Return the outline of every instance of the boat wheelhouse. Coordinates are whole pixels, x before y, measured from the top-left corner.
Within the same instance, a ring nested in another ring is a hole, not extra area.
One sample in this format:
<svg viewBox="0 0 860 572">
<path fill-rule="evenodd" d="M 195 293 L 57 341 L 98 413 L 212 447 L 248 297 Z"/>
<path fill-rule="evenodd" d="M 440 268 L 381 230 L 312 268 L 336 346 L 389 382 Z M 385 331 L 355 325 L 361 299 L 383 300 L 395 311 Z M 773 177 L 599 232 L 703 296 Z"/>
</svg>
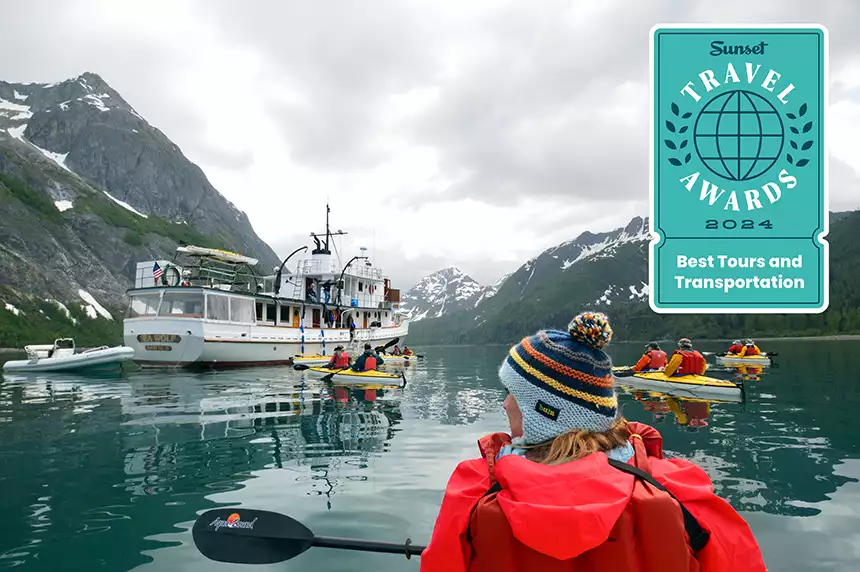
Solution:
<svg viewBox="0 0 860 572">
<path fill-rule="evenodd" d="M 129 301 L 124 322 L 124 342 L 135 350 L 135 361 L 142 366 L 238 366 L 291 364 L 293 357 L 307 355 L 331 355 L 335 346 L 344 345 L 354 356 L 367 343 L 377 346 L 408 335 L 408 321 L 400 311 L 400 291 L 390 287 L 390 280 L 364 255 L 352 257 L 345 265 L 337 253 L 332 253 L 332 238 L 345 232 L 332 233 L 329 228 L 327 209 L 325 237 L 310 233 L 316 244 L 309 258 L 298 261 L 296 271 L 292 273 L 285 269 L 289 258 L 308 247 L 298 248 L 277 268 L 262 276 L 255 270 L 257 260 L 236 253 L 187 245 L 178 247 L 174 261 L 156 260 L 139 263 L 134 288 L 128 290 Z"/>
</svg>

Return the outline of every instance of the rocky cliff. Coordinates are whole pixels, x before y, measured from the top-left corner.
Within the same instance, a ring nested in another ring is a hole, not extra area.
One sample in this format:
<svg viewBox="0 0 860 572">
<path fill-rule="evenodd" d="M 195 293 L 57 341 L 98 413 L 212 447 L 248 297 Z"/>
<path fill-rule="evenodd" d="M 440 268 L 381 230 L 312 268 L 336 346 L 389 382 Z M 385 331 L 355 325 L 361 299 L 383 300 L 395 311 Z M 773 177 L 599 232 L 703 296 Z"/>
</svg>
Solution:
<svg viewBox="0 0 860 572">
<path fill-rule="evenodd" d="M 83 307 L 85 317 L 89 316 L 87 293 L 118 319 L 124 303 L 124 292 L 132 283 L 137 262 L 159 258 L 170 259 L 180 241 L 241 252 L 259 259 L 262 274 L 280 262 L 275 252 L 256 235 L 246 215 L 224 198 L 209 182 L 201 169 L 187 159 L 170 139 L 147 121 L 97 74 L 86 73 L 76 78 L 52 84 L 16 84 L 0 82 L 0 286 L 4 286 L 2 303 L 25 304 L 48 299 L 76 308 Z M 22 313 L 0 310 L 0 321 L 23 320 Z M 69 319 L 67 326 L 81 329 Z M 10 344 L 0 338 L 0 346 Z M 106 319 L 100 312 L 95 319 Z"/>
</svg>

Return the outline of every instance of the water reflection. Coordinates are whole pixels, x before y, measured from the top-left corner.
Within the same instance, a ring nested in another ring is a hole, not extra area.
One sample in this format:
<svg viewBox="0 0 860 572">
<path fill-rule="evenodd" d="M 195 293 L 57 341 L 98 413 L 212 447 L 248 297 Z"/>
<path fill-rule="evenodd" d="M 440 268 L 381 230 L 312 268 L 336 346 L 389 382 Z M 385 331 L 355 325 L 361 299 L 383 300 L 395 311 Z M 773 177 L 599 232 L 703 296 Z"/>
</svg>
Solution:
<svg viewBox="0 0 860 572">
<path fill-rule="evenodd" d="M 153 570 L 243 570 L 206 561 L 195 550 L 186 529 L 199 512 L 226 502 L 293 515 L 323 534 L 401 541 L 406 537 L 428 540 L 447 479 L 457 462 L 477 455 L 476 439 L 487 432 L 506 429 L 497 370 L 508 347 L 437 348 L 407 370 L 406 388 L 328 384 L 285 367 L 198 373 L 149 371 L 84 377 L 67 374 L 20 374 L 0 380 L 0 453 L 2 457 L 0 508 L 8 525 L 0 539 L 0 568 L 18 563 L 45 570 L 100 568 L 125 571 L 151 561 Z M 779 367 L 756 372 L 739 368 L 712 369 L 708 375 L 745 383 L 745 400 L 702 399 L 637 388 L 626 377 L 619 396 L 625 417 L 654 425 L 662 433 L 667 454 L 692 459 L 711 475 L 717 492 L 741 511 L 761 517 L 750 522 L 779 529 L 781 541 L 800 546 L 805 540 L 781 519 L 823 527 L 834 514 L 832 495 L 856 490 L 857 465 L 850 472 L 839 468 L 846 459 L 860 459 L 855 429 L 859 396 L 857 346 L 794 343 L 782 345 Z M 368 555 L 348 555 L 350 569 L 403 570 L 418 563 Z M 345 569 L 337 554 L 310 551 L 305 559 L 276 569 Z M 613 344 L 614 363 L 632 363 L 641 353 L 641 344 Z M 805 561 L 799 570 L 815 570 L 815 564 Z"/>
<path fill-rule="evenodd" d="M 79 554 L 76 566 L 106 565 L 110 569 L 124 570 L 150 559 L 143 555 L 155 542 L 146 538 L 213 505 L 205 496 L 221 491 L 233 491 L 246 487 L 258 471 L 282 468 L 291 484 L 289 493 L 324 499 L 327 511 L 332 509 L 332 499 L 351 483 L 366 481 L 373 472 L 374 456 L 384 454 L 402 419 L 399 409 L 402 391 L 391 387 L 326 384 L 285 369 L 216 373 L 168 373 L 102 377 L 34 373 L 4 378 L 0 391 L 0 440 L 7 469 L 0 478 L 4 490 L 0 510 L 18 526 L 0 542 L 0 568 L 13 564 L 62 562 L 64 551 Z M 81 553 L 87 537 L 107 535 L 126 539 L 116 547 Z"/>
</svg>

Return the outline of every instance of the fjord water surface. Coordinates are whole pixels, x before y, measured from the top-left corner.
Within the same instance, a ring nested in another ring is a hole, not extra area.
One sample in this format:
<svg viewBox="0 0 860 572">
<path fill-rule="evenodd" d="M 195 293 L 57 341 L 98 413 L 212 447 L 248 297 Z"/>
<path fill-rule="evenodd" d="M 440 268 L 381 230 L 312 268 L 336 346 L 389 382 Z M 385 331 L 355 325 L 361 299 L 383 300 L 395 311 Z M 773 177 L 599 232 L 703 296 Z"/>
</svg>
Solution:
<svg viewBox="0 0 860 572">
<path fill-rule="evenodd" d="M 264 566 L 231 565 L 206 560 L 191 543 L 190 527 L 199 512 L 222 505 L 278 511 L 293 516 L 321 535 L 342 536 L 421 544 L 428 542 L 447 479 L 459 460 L 477 456 L 476 439 L 487 433 L 507 428 L 501 404 L 504 394 L 496 375 L 507 346 L 425 348 L 426 359 L 406 369 L 406 389 L 354 390 L 329 386 L 290 368 L 253 368 L 220 372 L 142 371 L 96 376 L 41 374 L 7 376 L 0 381 L 0 511 L 4 521 L 0 544 L 0 567 L 24 570 L 197 571 L 255 570 L 380 571 L 419 570 L 418 558 L 314 548 L 289 562 Z M 772 571 L 853 570 L 860 561 L 860 452 L 858 441 L 860 394 L 860 341 L 785 341 L 760 343 L 764 351 L 778 351 L 777 367 L 765 370 L 758 380 L 747 378 L 746 403 L 703 403 L 620 389 L 625 416 L 659 428 L 667 453 L 687 457 L 708 470 L 718 490 L 750 523 Z M 640 355 L 641 344 L 611 344 L 611 354 L 616 365 L 630 364 Z M 721 344 L 704 344 L 698 349 L 721 351 Z M 741 374 L 726 372 L 713 375 L 731 379 Z"/>
</svg>

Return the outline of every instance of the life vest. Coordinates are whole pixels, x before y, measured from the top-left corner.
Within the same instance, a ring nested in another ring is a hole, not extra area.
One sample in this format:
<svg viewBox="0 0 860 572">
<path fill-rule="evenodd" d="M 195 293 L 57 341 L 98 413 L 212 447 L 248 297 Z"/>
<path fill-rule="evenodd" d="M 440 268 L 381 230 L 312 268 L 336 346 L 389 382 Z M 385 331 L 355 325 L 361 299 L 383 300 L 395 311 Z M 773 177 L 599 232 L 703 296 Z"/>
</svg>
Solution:
<svg viewBox="0 0 860 572">
<path fill-rule="evenodd" d="M 412 350 L 408 350 L 408 349 L 403 352 L 403 355 L 411 355 L 413 354 Z"/>
<path fill-rule="evenodd" d="M 376 357 L 372 356 L 367 356 L 364 363 L 364 371 L 376 370 L 377 366 L 377 362 Z"/>
<path fill-rule="evenodd" d="M 349 355 L 345 352 L 341 352 L 335 359 L 334 368 L 345 368 L 349 366 Z"/>
<path fill-rule="evenodd" d="M 758 349 L 755 345 L 747 345 L 746 347 L 745 356 L 751 356 L 760 355 L 760 351 Z"/>
<path fill-rule="evenodd" d="M 449 482 L 430 543 L 421 556 L 421 572 L 580 572 L 603 570 L 627 572 L 766 572 L 761 552 L 747 524 L 726 501 L 714 495 L 712 482 L 701 468 L 683 459 L 663 459 L 662 438 L 654 428 L 630 421 L 635 456 L 626 463 L 611 460 L 603 453 L 595 453 L 571 462 L 553 466 L 538 463 L 514 454 L 495 460 L 500 447 L 510 443 L 510 435 L 496 433 L 478 441 L 484 458 L 461 462 Z"/>
<path fill-rule="evenodd" d="M 682 357 L 682 361 L 675 373 L 672 375 L 679 376 L 677 375 L 700 374 L 706 363 L 706 361 L 700 352 L 696 350 L 676 350 L 673 354 L 680 354 Z"/>
<path fill-rule="evenodd" d="M 733 345 L 729 348 L 728 353 L 731 354 L 739 354 L 743 347 L 742 345 Z"/>
<path fill-rule="evenodd" d="M 651 362 L 647 365 L 646 369 L 658 369 L 664 367 L 667 363 L 667 355 L 664 351 L 660 350 L 651 350 L 645 353 L 650 357 Z"/>
</svg>

